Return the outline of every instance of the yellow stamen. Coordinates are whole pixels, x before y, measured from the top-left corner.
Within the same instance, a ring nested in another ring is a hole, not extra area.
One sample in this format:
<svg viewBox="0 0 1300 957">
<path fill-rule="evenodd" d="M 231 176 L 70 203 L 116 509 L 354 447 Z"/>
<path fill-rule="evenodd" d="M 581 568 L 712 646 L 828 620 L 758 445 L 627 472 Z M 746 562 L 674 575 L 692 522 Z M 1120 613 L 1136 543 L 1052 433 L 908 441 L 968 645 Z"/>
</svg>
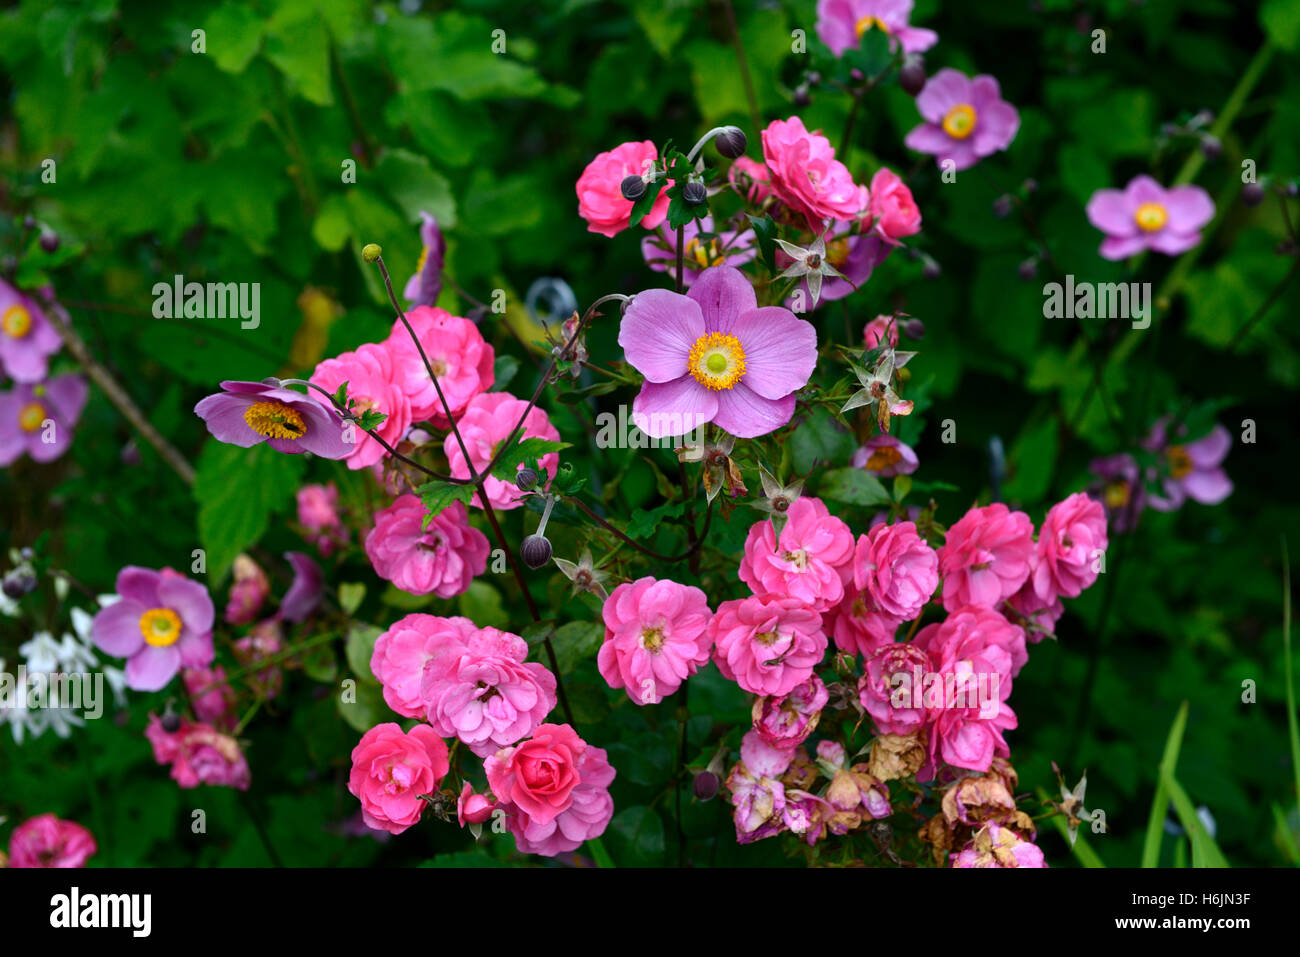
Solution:
<svg viewBox="0 0 1300 957">
<path fill-rule="evenodd" d="M 1144 231 L 1152 232 L 1163 228 L 1167 221 L 1167 212 L 1161 204 L 1155 203 L 1144 203 L 1139 207 L 1134 216 L 1136 224 Z"/>
<path fill-rule="evenodd" d="M 155 608 L 147 611 L 140 618 L 139 626 L 146 643 L 154 646 L 165 647 L 172 645 L 179 639 L 182 626 L 179 616 L 170 608 Z"/>
<path fill-rule="evenodd" d="M 825 261 L 838 268 L 847 260 L 850 250 L 847 238 L 839 238 L 828 243 L 826 247 Z"/>
<path fill-rule="evenodd" d="M 714 332 L 700 337 L 692 347 L 688 359 L 688 368 L 694 378 L 702 385 L 712 390 L 730 390 L 745 373 L 745 354 L 743 346 L 734 335 Z"/>
<path fill-rule="evenodd" d="M 45 408 L 39 402 L 29 402 L 22 407 L 19 414 L 19 427 L 26 432 L 33 432 L 39 430 L 46 418 Z"/>
<path fill-rule="evenodd" d="M 1105 486 L 1103 494 L 1106 506 L 1113 510 L 1126 507 L 1129 500 L 1129 484 L 1122 480 L 1109 483 Z"/>
<path fill-rule="evenodd" d="M 664 640 L 663 634 L 661 628 L 651 628 L 642 632 L 641 637 L 643 647 L 652 653 L 658 653 L 662 647 Z"/>
<path fill-rule="evenodd" d="M 0 319 L 0 326 L 6 334 L 14 338 L 21 338 L 28 334 L 32 325 L 31 315 L 27 309 L 19 304 L 13 304 L 6 309 Z"/>
<path fill-rule="evenodd" d="M 868 15 L 858 19 L 855 24 L 855 35 L 860 40 L 864 33 L 873 26 L 887 35 L 891 35 L 891 30 L 881 19 Z"/>
<path fill-rule="evenodd" d="M 1193 464 L 1188 454 L 1183 446 L 1170 446 L 1166 451 L 1166 455 L 1171 477 L 1175 479 L 1180 479 L 1193 471 Z"/>
<path fill-rule="evenodd" d="M 777 631 L 773 630 L 767 632 L 759 633 L 754 635 L 754 640 L 764 646 L 771 646 L 778 640 L 779 636 Z"/>
<path fill-rule="evenodd" d="M 283 402 L 272 400 L 254 403 L 244 412 L 244 418 L 249 427 L 258 433 L 271 438 L 288 439 L 299 439 L 306 433 L 306 424 L 301 414 Z"/>
<path fill-rule="evenodd" d="M 428 246 L 424 246 L 421 251 L 415 271 L 417 275 L 422 273 L 427 261 L 429 250 Z"/>
<path fill-rule="evenodd" d="M 975 131 L 977 116 L 973 107 L 968 104 L 958 104 L 950 109 L 942 121 L 942 127 L 947 134 L 956 139 L 964 139 Z"/>
<path fill-rule="evenodd" d="M 716 238 L 703 243 L 697 238 L 692 238 L 686 244 L 684 250 L 684 256 L 694 261 L 702 269 L 721 264 L 725 262 L 726 256 L 720 249 Z"/>
<path fill-rule="evenodd" d="M 897 464 L 904 457 L 895 447 L 884 446 L 876 448 L 866 462 L 866 469 L 872 471 L 881 471 Z"/>
</svg>

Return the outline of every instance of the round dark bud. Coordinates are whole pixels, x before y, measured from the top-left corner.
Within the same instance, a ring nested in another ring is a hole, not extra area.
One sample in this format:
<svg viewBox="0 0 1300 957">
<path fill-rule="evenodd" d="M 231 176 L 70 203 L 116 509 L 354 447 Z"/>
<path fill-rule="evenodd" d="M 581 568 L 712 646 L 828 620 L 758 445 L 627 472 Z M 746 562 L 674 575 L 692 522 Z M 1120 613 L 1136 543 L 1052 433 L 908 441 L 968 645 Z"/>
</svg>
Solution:
<svg viewBox="0 0 1300 957">
<path fill-rule="evenodd" d="M 0 585 L 5 595 L 12 600 L 17 600 L 34 590 L 37 584 L 37 576 L 31 568 L 25 567 L 20 567 L 11 570 L 5 574 Z"/>
<path fill-rule="evenodd" d="M 715 138 L 716 150 L 725 158 L 735 159 L 745 154 L 747 147 L 747 138 L 745 134 L 740 128 L 733 126 L 727 126 Z"/>
<path fill-rule="evenodd" d="M 35 227 L 36 223 L 35 217 L 31 214 L 28 214 L 24 216 L 22 223 L 23 229 L 30 230 Z"/>
<path fill-rule="evenodd" d="M 992 206 L 993 214 L 999 219 L 1004 219 L 1008 217 L 1012 211 L 1012 201 L 1010 197 L 1004 194 L 996 199 Z"/>
<path fill-rule="evenodd" d="M 806 74 L 805 80 L 809 85 L 816 86 L 821 84 L 821 76 L 819 72 L 815 71 L 811 71 Z"/>
<path fill-rule="evenodd" d="M 1201 137 L 1200 144 L 1200 149 L 1204 156 L 1209 159 L 1215 159 L 1221 155 L 1222 151 L 1222 145 L 1219 139 L 1209 134 L 1205 134 Z"/>
<path fill-rule="evenodd" d="M 706 770 L 695 774 L 693 781 L 693 790 L 696 798 L 703 802 L 711 801 L 719 793 L 720 783 L 718 776 L 710 771 Z"/>
<path fill-rule="evenodd" d="M 942 270 L 938 262 L 932 259 L 928 259 L 925 263 L 922 274 L 924 278 L 931 280 L 936 279 L 942 274 Z"/>
<path fill-rule="evenodd" d="M 903 334 L 910 339 L 918 341 L 924 339 L 925 329 L 924 323 L 919 319 L 911 318 L 902 322 L 900 327 Z"/>
<path fill-rule="evenodd" d="M 1240 195 L 1243 203 L 1250 207 L 1258 206 L 1266 198 L 1266 192 L 1264 188 L 1257 183 L 1249 183 L 1244 185 Z"/>
<path fill-rule="evenodd" d="M 180 728 L 181 724 L 181 720 L 180 716 L 174 713 L 169 713 L 163 716 L 160 723 L 165 731 L 169 733 L 176 733 Z"/>
<path fill-rule="evenodd" d="M 516 474 L 515 481 L 516 486 L 522 491 L 527 491 L 535 486 L 539 479 L 538 473 L 532 468 L 526 466 L 519 469 Z"/>
<path fill-rule="evenodd" d="M 525 564 L 532 569 L 542 568 L 550 559 L 552 554 L 552 545 L 545 537 L 533 534 L 525 538 L 521 545 L 520 554 Z"/>
<path fill-rule="evenodd" d="M 802 84 L 794 90 L 793 97 L 794 104 L 799 107 L 805 107 L 811 104 L 811 99 L 808 88 L 806 84 Z"/>
<path fill-rule="evenodd" d="M 1037 275 L 1038 267 L 1038 262 L 1036 258 L 1030 258 L 1021 262 L 1018 267 L 1018 273 L 1021 279 L 1026 280 L 1031 280 Z"/>
<path fill-rule="evenodd" d="M 704 183 L 693 181 L 685 184 L 683 188 L 682 195 L 683 200 L 688 204 L 697 206 L 706 202 L 707 198 L 707 188 Z"/>
<path fill-rule="evenodd" d="M 915 97 L 923 90 L 927 80 L 924 62 L 923 58 L 917 55 L 909 55 L 905 60 L 899 71 L 899 84 L 908 95 Z"/>
<path fill-rule="evenodd" d="M 42 233 L 39 240 L 40 245 L 43 250 L 48 253 L 52 253 L 56 251 L 60 244 L 60 239 L 57 233 L 50 231 Z"/>
<path fill-rule="evenodd" d="M 620 188 L 622 194 L 625 199 L 634 202 L 638 199 L 645 193 L 647 185 L 644 179 L 639 174 L 630 174 L 621 181 Z"/>
</svg>

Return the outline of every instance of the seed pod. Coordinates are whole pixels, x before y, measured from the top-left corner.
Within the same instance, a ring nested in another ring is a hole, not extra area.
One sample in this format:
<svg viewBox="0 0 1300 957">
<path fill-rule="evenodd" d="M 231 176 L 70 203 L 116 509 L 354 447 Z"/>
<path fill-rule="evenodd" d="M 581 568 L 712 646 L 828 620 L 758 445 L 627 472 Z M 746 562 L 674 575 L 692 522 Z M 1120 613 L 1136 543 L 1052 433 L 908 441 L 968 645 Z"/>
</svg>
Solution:
<svg viewBox="0 0 1300 957">
<path fill-rule="evenodd" d="M 60 244 L 60 239 L 58 234 L 52 231 L 44 231 L 41 235 L 39 241 L 41 248 L 48 253 L 52 253 L 56 251 Z"/>
<path fill-rule="evenodd" d="M 543 536 L 534 534 L 525 538 L 521 545 L 520 554 L 525 564 L 532 569 L 542 568 L 550 559 L 552 554 L 552 544 Z"/>
<path fill-rule="evenodd" d="M 527 491 L 535 486 L 539 479 L 538 473 L 532 468 L 525 466 L 516 472 L 515 482 L 516 486 L 522 491 Z"/>
<path fill-rule="evenodd" d="M 682 194 L 683 200 L 688 204 L 697 206 L 706 202 L 707 198 L 707 187 L 701 182 L 693 181 L 685 184 Z"/>
<path fill-rule="evenodd" d="M 795 89 L 793 95 L 793 99 L 796 106 L 801 107 L 805 107 L 812 103 L 807 84 L 802 84 Z"/>
<path fill-rule="evenodd" d="M 634 202 L 638 199 L 645 193 L 647 185 L 644 179 L 639 174 L 631 174 L 623 178 L 620 185 L 620 190 L 623 197 L 628 200 Z"/>
<path fill-rule="evenodd" d="M 932 280 L 939 278 L 942 273 L 942 269 L 938 262 L 929 257 L 924 265 L 922 274 L 925 279 Z"/>
<path fill-rule="evenodd" d="M 908 55 L 899 71 L 899 84 L 908 95 L 915 97 L 924 89 L 927 80 L 924 62 L 923 58 L 917 55 Z"/>
<path fill-rule="evenodd" d="M 735 159 L 745 154 L 747 147 L 747 139 L 745 133 L 736 126 L 727 126 L 715 138 L 715 143 L 718 153 L 729 159 Z"/>
</svg>

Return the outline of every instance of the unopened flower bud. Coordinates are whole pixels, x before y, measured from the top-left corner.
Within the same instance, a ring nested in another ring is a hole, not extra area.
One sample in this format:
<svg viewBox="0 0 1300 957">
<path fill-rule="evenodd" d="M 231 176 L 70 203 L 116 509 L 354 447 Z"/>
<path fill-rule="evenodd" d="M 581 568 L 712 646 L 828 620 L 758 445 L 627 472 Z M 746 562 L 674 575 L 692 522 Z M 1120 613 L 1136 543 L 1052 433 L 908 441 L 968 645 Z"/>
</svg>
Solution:
<svg viewBox="0 0 1300 957">
<path fill-rule="evenodd" d="M 793 96 L 793 100 L 796 106 L 801 107 L 806 107 L 811 103 L 811 99 L 808 88 L 806 84 L 802 84 L 795 89 Z"/>
<path fill-rule="evenodd" d="M 1292 181 L 1283 186 L 1283 194 L 1290 198 L 1294 198 L 1298 195 L 1300 195 L 1300 184 L 1296 181 Z"/>
<path fill-rule="evenodd" d="M 169 733 L 176 733 L 180 728 L 181 724 L 181 720 L 180 716 L 174 713 L 167 713 L 162 718 L 160 723 L 165 731 Z"/>
<path fill-rule="evenodd" d="M 908 55 L 899 71 L 899 80 L 901 88 L 909 95 L 915 97 L 921 92 L 925 85 L 927 80 L 923 58 L 918 55 Z"/>
<path fill-rule="evenodd" d="M 552 553 L 551 543 L 543 536 L 534 534 L 525 538 L 521 545 L 520 554 L 525 564 L 534 569 L 541 568 L 550 560 Z"/>
<path fill-rule="evenodd" d="M 693 790 L 696 798 L 703 802 L 711 801 L 718 793 L 720 786 L 719 776 L 706 769 L 696 774 L 693 780 Z"/>
<path fill-rule="evenodd" d="M 1022 189 L 1027 193 L 1032 193 L 1038 190 L 1039 185 L 1036 179 L 1032 178 L 1027 178 L 1022 184 Z"/>
<path fill-rule="evenodd" d="M 11 274 L 15 272 L 17 268 L 18 262 L 17 258 L 11 254 L 5 254 L 0 260 L 0 270 L 7 274 Z"/>
<path fill-rule="evenodd" d="M 737 158 L 745 154 L 747 147 L 747 138 L 745 134 L 740 128 L 733 126 L 728 126 L 718 133 L 714 141 L 718 152 L 724 157 L 731 159 Z"/>
<path fill-rule="evenodd" d="M 1038 263 L 1037 259 L 1032 257 L 1021 262 L 1018 267 L 1018 273 L 1021 279 L 1026 280 L 1032 279 L 1037 275 L 1038 267 Z"/>
<path fill-rule="evenodd" d="M 48 253 L 52 253 L 56 251 L 60 244 L 60 239 L 57 233 L 50 231 L 43 231 L 40 237 L 39 242 L 42 249 Z"/>
<path fill-rule="evenodd" d="M 685 202 L 690 205 L 700 205 L 707 201 L 707 189 L 703 182 L 691 181 L 684 185 L 682 193 L 682 197 Z"/>
<path fill-rule="evenodd" d="M 630 174 L 621 181 L 620 188 L 622 196 L 626 199 L 633 202 L 637 200 L 645 193 L 647 185 L 643 177 L 637 174 Z"/>
<path fill-rule="evenodd" d="M 1008 217 L 1012 210 L 1012 201 L 1010 197 L 1004 194 L 995 200 L 992 207 L 993 213 L 997 219 L 1004 219 Z"/>
<path fill-rule="evenodd" d="M 911 318 L 903 321 L 900 325 L 900 331 L 909 338 L 918 341 L 924 339 L 925 328 L 924 323 L 920 320 L 915 318 Z"/>
<path fill-rule="evenodd" d="M 362 250 L 362 254 L 363 260 L 367 263 L 373 263 L 377 261 L 382 254 L 382 248 L 380 245 L 371 243 L 364 246 Z"/>
<path fill-rule="evenodd" d="M 1213 159 L 1217 158 L 1222 152 L 1222 145 L 1219 139 L 1209 134 L 1205 134 L 1201 137 L 1200 144 L 1201 151 L 1206 158 Z"/>
<path fill-rule="evenodd" d="M 1243 203 L 1250 207 L 1258 206 L 1266 198 L 1266 192 L 1264 188 L 1257 183 L 1249 183 L 1244 185 L 1240 195 Z"/>
<path fill-rule="evenodd" d="M 13 600 L 18 600 L 35 589 L 37 584 L 37 576 L 32 568 L 24 566 L 13 569 L 6 573 L 0 586 L 7 597 Z"/>
<path fill-rule="evenodd" d="M 24 229 L 29 230 L 33 229 L 36 224 L 36 219 L 32 214 L 28 214 L 23 217 L 22 225 Z"/>
<path fill-rule="evenodd" d="M 527 491 L 535 486 L 539 479 L 538 473 L 532 468 L 526 466 L 519 469 L 516 474 L 515 481 L 516 486 L 522 491 Z"/>
<path fill-rule="evenodd" d="M 820 85 L 822 79 L 820 73 L 816 71 L 809 71 L 806 75 L 805 79 L 808 84 L 814 86 Z"/>
<path fill-rule="evenodd" d="M 927 257 L 922 273 L 923 277 L 929 280 L 933 280 L 939 278 L 942 273 L 942 270 L 938 262 L 931 258 Z"/>
</svg>

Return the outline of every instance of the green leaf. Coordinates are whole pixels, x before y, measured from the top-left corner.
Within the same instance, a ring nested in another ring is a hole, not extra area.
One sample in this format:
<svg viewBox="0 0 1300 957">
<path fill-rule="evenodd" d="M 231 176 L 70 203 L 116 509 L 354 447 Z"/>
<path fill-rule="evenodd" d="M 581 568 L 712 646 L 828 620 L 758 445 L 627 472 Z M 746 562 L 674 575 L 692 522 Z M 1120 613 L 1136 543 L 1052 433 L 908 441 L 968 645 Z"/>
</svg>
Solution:
<svg viewBox="0 0 1300 957">
<path fill-rule="evenodd" d="M 1192 867 L 1200 867 L 1227 868 L 1231 866 L 1207 831 L 1190 798 L 1174 776 L 1171 769 L 1162 767 L 1162 782 L 1168 793 L 1184 829 L 1188 833 L 1192 848 Z"/>
<path fill-rule="evenodd" d="M 585 661 L 594 661 L 596 654 L 604 640 L 605 630 L 603 624 L 595 622 L 568 622 L 555 630 L 555 636 L 552 643 L 556 653 L 558 670 L 562 674 L 569 674 Z"/>
<path fill-rule="evenodd" d="M 519 467 L 531 458 L 539 459 L 550 453 L 557 452 L 570 447 L 570 443 L 534 437 L 528 437 L 502 452 L 492 471 L 492 476 L 502 481 L 512 482 Z"/>
<path fill-rule="evenodd" d="M 198 526 L 199 540 L 206 553 L 207 572 L 213 582 L 223 579 L 237 555 L 257 542 L 267 529 L 271 515 L 280 512 L 293 501 L 294 493 L 301 483 L 305 463 L 302 456 L 277 452 L 264 443 L 245 449 L 210 438 L 205 444 L 199 458 L 193 493 L 198 504 Z"/>
<path fill-rule="evenodd" d="M 679 501 L 662 505 L 650 510 L 638 508 L 633 511 L 629 519 L 625 532 L 630 538 L 637 539 L 645 538 L 657 531 L 665 518 L 678 517 L 683 514 L 685 507 L 685 502 Z"/>
<path fill-rule="evenodd" d="M 322 644 L 308 650 L 302 657 L 304 673 L 312 680 L 322 683 L 331 684 L 337 680 L 338 670 L 338 664 L 336 655 L 332 647 L 327 644 Z"/>
<path fill-rule="evenodd" d="M 337 706 L 339 714 L 350 727 L 359 732 L 365 733 L 383 720 L 391 720 L 392 713 L 382 697 L 381 689 L 377 683 L 358 680 L 354 689 L 356 701 L 346 702 L 341 694 L 337 699 Z"/>
<path fill-rule="evenodd" d="M 446 230 L 456 227 L 456 206 L 449 181 L 440 173 L 431 168 L 428 158 L 400 148 L 385 150 L 376 166 L 375 174 L 385 190 L 402 210 L 410 223 L 421 222 L 420 212 L 428 212 L 436 218 L 441 229 Z"/>
<path fill-rule="evenodd" d="M 1008 476 L 1003 489 L 1004 498 L 1012 501 L 1037 502 L 1044 497 L 1049 488 L 1058 446 L 1058 428 L 1056 420 L 1046 417 L 1037 423 L 1031 422 L 1024 427 L 1011 449 L 1009 455 Z"/>
<path fill-rule="evenodd" d="M 826 465 L 848 461 L 856 447 L 856 440 L 838 421 L 833 415 L 824 409 L 819 408 L 800 424 L 789 438 L 794 471 L 799 474 L 809 474 L 819 463 Z"/>
<path fill-rule="evenodd" d="M 614 816 L 604 836 L 610 847 L 611 856 L 623 865 L 644 866 L 659 866 L 663 864 L 665 845 L 664 825 L 661 818 L 650 808 L 642 806 L 625 809 Z"/>
<path fill-rule="evenodd" d="M 1300 48 L 1300 0 L 1265 0 L 1259 10 L 1259 22 L 1271 40 L 1283 49 L 1293 52 Z"/>
<path fill-rule="evenodd" d="M 468 506 L 472 501 L 474 494 L 474 486 L 443 481 L 433 481 L 420 486 L 415 490 L 425 507 L 427 512 L 422 527 L 426 528 L 431 520 L 454 502 L 458 501 Z"/>
<path fill-rule="evenodd" d="M 354 675 L 363 683 L 378 684 L 372 672 L 370 663 L 376 641 L 383 631 L 376 626 L 365 623 L 353 623 L 347 634 L 345 648 L 348 665 Z"/>
<path fill-rule="evenodd" d="M 364 599 L 367 590 L 365 583 L 357 582 L 341 583 L 338 587 L 340 607 L 347 616 L 354 614 Z"/>
<path fill-rule="evenodd" d="M 324 22 L 314 14 L 294 22 L 281 24 L 275 34 L 267 36 L 265 43 L 265 55 L 286 77 L 301 96 L 318 106 L 332 106 L 334 102 L 330 79 L 329 37 Z"/>
<path fill-rule="evenodd" d="M 762 259 L 769 270 L 774 274 L 778 271 L 775 258 L 775 252 L 776 224 L 770 215 L 765 215 L 761 218 L 746 214 L 758 242 Z"/>
<path fill-rule="evenodd" d="M 1156 790 L 1149 816 L 1144 839 L 1141 863 L 1142 868 L 1153 868 L 1158 866 L 1161 841 L 1169 802 L 1169 795 L 1165 781 L 1166 770 L 1171 774 L 1176 767 L 1188 716 L 1189 704 L 1184 700 L 1177 714 L 1166 741 L 1158 775 Z"/>
<path fill-rule="evenodd" d="M 679 42 L 692 21 L 691 17 L 682 12 L 676 12 L 671 9 L 672 3 L 666 11 L 663 0 L 633 0 L 633 14 L 654 50 L 665 59 L 671 59 Z"/>
<path fill-rule="evenodd" d="M 261 19 L 249 4 L 235 0 L 228 0 L 209 14 L 203 25 L 205 31 L 207 53 L 222 71 L 237 74 L 242 73 L 256 54 L 261 45 L 264 26 Z"/>
<path fill-rule="evenodd" d="M 480 627 L 490 627 L 505 628 L 511 624 L 511 616 L 504 606 L 502 594 L 495 586 L 481 579 L 472 580 L 469 588 L 456 599 L 460 613 Z"/>
<path fill-rule="evenodd" d="M 883 484 L 873 475 L 863 469 L 848 467 L 826 472 L 819 487 L 822 497 L 847 504 L 861 506 L 877 506 L 890 504 L 891 496 Z"/>
<path fill-rule="evenodd" d="M 661 184 L 652 184 L 647 186 L 645 191 L 633 204 L 630 215 L 630 225 L 634 227 L 640 224 L 641 220 L 650 213 L 658 199 L 662 188 Z"/>
</svg>

